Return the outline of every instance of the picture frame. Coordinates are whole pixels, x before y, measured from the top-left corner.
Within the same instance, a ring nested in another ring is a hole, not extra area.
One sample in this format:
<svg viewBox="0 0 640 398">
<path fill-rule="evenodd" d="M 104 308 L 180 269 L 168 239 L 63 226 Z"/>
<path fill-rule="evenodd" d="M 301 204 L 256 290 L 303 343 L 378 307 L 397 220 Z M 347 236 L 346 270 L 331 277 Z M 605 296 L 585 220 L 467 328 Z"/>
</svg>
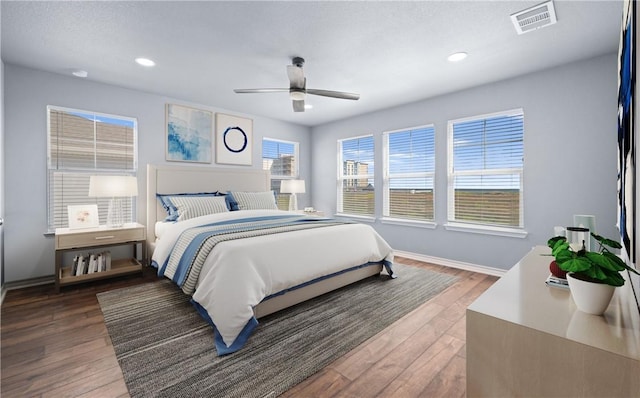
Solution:
<svg viewBox="0 0 640 398">
<path fill-rule="evenodd" d="M 166 128 L 166 161 L 172 161 L 206 163 L 212 163 L 213 112 L 176 104 L 166 104 L 165 114 Z"/>
<path fill-rule="evenodd" d="M 624 8 L 618 58 L 618 129 L 617 133 L 618 139 L 618 223 L 623 247 L 630 262 L 636 264 L 636 194 L 636 170 L 634 106 L 635 98 L 634 87 L 636 78 L 635 73 L 635 43 L 634 39 L 635 23 L 635 2 L 627 0 L 624 4 Z"/>
<path fill-rule="evenodd" d="M 67 205 L 69 229 L 96 228 L 99 226 L 98 206 L 95 204 L 89 204 L 85 205 Z"/>
<path fill-rule="evenodd" d="M 219 113 L 216 113 L 216 163 L 223 164 L 252 166 L 252 158 L 253 152 L 252 148 L 253 140 L 253 120 L 236 116 Z"/>
</svg>

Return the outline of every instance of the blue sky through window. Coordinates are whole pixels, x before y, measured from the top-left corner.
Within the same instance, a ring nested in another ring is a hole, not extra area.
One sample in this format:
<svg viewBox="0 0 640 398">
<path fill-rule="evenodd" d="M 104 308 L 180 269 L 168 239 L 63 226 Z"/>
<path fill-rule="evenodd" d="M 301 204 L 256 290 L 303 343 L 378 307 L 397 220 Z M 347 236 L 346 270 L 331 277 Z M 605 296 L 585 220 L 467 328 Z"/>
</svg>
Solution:
<svg viewBox="0 0 640 398">
<path fill-rule="evenodd" d="M 482 171 L 484 175 L 457 175 L 455 183 L 456 189 L 521 189 L 520 173 L 503 173 L 506 169 L 519 170 L 523 169 L 523 137 L 524 127 L 522 114 L 506 115 L 468 121 L 453 123 L 453 172 Z M 498 173 L 501 169 L 502 173 Z"/>
<path fill-rule="evenodd" d="M 121 118 L 114 118 L 103 115 L 89 113 L 71 112 L 67 112 L 70 114 L 87 119 L 87 120 L 114 125 L 118 125 L 127 127 L 134 128 L 134 122 L 135 121 Z"/>
<path fill-rule="evenodd" d="M 363 164 L 367 164 L 367 174 L 374 174 L 374 141 L 373 136 L 367 136 L 353 139 L 343 140 L 342 143 L 342 158 L 343 162 L 352 161 Z"/>
<path fill-rule="evenodd" d="M 283 154 L 294 155 L 295 147 L 293 143 L 290 143 L 272 140 L 264 139 L 263 142 L 262 157 L 266 159 L 275 159 L 279 158 Z"/>
<path fill-rule="evenodd" d="M 429 190 L 433 189 L 433 175 L 424 175 L 425 173 L 433 173 L 435 170 L 435 132 L 433 126 L 429 126 L 407 130 L 388 133 L 388 155 L 389 189 L 396 189 L 423 190 Z M 423 175 L 419 176 L 407 176 L 408 173 L 422 173 Z M 404 173 L 403 177 L 397 176 Z"/>
</svg>

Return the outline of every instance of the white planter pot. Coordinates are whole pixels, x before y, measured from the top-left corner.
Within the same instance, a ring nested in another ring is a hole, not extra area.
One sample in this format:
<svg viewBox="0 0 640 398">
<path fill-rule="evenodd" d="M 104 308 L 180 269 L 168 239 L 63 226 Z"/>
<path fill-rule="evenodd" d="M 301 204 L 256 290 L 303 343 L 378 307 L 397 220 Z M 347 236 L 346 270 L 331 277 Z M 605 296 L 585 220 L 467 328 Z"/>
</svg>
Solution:
<svg viewBox="0 0 640 398">
<path fill-rule="evenodd" d="M 572 276 L 572 273 L 567 274 L 567 279 L 572 297 L 578 309 L 586 313 L 597 315 L 602 315 L 609 305 L 616 288 L 610 285 L 583 281 Z"/>
</svg>

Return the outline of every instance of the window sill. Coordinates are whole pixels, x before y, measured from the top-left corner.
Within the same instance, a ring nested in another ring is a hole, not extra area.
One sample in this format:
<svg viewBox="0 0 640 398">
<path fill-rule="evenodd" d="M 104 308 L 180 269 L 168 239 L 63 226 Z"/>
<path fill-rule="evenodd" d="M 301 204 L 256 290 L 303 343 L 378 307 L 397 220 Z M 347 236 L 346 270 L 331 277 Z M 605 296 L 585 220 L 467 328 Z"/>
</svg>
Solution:
<svg viewBox="0 0 640 398">
<path fill-rule="evenodd" d="M 451 222 L 444 224 L 445 229 L 453 231 L 473 233 L 519 238 L 524 239 L 529 233 L 522 229 L 500 227 L 481 225 L 458 223 Z"/>
<path fill-rule="evenodd" d="M 355 220 L 363 222 L 374 223 L 376 220 L 376 218 L 371 216 L 367 216 L 357 215 L 342 213 L 337 213 L 336 212 L 335 217 L 346 218 Z"/>
<path fill-rule="evenodd" d="M 406 219 L 395 218 L 389 217 L 383 217 L 381 220 L 382 224 L 386 224 L 404 226 L 423 228 L 430 229 L 434 229 L 437 227 L 437 223 L 428 221 L 421 221 Z"/>
</svg>

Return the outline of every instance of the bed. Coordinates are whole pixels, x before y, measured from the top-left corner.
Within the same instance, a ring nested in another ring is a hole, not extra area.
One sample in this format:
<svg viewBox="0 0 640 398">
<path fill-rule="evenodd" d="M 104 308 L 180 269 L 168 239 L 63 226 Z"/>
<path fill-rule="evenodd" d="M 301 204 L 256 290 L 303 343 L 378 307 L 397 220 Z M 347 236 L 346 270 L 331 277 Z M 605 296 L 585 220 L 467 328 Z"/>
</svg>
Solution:
<svg viewBox="0 0 640 398">
<path fill-rule="evenodd" d="M 257 325 L 259 318 L 317 296 L 385 271 L 393 278 L 393 251 L 371 226 L 332 219 L 306 216 L 302 213 L 284 211 L 252 204 L 263 200 L 269 203 L 270 176 L 268 171 L 252 169 L 157 165 L 147 165 L 147 252 L 160 275 L 170 278 L 192 297 L 195 308 L 213 326 L 218 355 L 228 354 L 241 349 Z M 195 210 L 192 217 L 185 217 L 200 199 L 217 209 L 222 206 L 240 208 L 235 211 Z M 179 221 L 168 221 L 167 204 L 158 199 L 159 193 L 163 201 L 168 197 L 174 201 L 171 205 L 180 207 Z"/>
</svg>

